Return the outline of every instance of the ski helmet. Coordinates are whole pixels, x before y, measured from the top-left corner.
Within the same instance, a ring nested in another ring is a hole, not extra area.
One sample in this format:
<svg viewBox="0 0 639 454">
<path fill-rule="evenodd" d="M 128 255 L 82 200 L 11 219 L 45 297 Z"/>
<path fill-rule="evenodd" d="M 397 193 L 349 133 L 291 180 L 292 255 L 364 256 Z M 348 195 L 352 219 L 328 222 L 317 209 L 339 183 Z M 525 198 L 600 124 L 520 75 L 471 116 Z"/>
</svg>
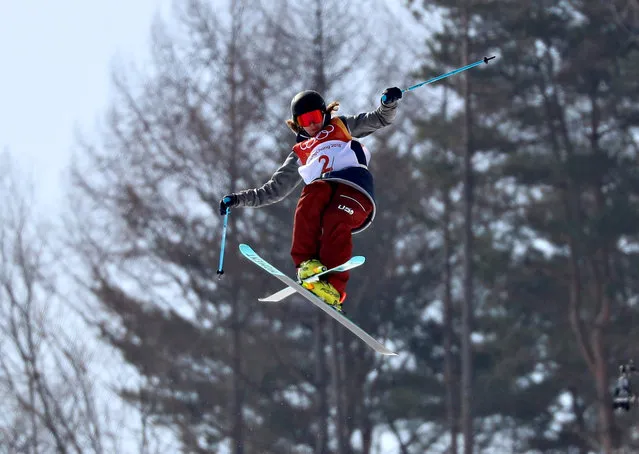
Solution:
<svg viewBox="0 0 639 454">
<path fill-rule="evenodd" d="M 324 113 L 326 110 L 326 104 L 322 96 L 318 92 L 311 90 L 306 90 L 295 95 L 291 103 L 291 113 L 295 121 L 299 115 L 316 110 L 320 110 Z"/>
</svg>

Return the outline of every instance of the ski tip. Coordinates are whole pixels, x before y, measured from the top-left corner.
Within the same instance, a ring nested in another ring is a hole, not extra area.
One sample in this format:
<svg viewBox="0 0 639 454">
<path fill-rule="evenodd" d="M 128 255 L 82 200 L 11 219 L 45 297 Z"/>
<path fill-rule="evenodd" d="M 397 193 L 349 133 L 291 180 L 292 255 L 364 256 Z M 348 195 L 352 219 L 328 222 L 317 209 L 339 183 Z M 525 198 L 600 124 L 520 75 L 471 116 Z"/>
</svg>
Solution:
<svg viewBox="0 0 639 454">
<path fill-rule="evenodd" d="M 240 251 L 243 253 L 247 253 L 254 254 L 254 252 L 252 248 L 248 245 L 243 243 L 242 242 L 239 246 Z"/>
<path fill-rule="evenodd" d="M 363 264 L 365 261 L 365 257 L 363 256 L 353 256 L 350 260 L 350 262 L 354 264 L 359 265 Z"/>
</svg>

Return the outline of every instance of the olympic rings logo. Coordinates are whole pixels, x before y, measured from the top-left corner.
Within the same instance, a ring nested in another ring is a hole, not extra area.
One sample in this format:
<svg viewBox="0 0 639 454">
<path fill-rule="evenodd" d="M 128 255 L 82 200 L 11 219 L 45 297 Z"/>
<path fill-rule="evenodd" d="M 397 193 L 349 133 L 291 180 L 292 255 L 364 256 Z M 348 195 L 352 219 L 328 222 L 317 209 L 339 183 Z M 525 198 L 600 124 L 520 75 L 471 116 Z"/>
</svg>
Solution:
<svg viewBox="0 0 639 454">
<path fill-rule="evenodd" d="M 313 148 L 319 142 L 327 138 L 335 129 L 333 125 L 329 125 L 320 131 L 315 137 L 311 138 L 306 141 L 300 143 L 300 150 L 307 150 Z"/>
</svg>

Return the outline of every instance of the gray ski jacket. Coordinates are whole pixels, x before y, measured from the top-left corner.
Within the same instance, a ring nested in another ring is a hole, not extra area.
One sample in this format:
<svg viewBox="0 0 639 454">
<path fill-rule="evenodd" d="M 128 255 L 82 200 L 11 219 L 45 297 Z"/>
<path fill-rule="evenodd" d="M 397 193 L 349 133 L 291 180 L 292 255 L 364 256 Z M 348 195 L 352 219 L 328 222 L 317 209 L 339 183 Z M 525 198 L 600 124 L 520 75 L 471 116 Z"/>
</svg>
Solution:
<svg viewBox="0 0 639 454">
<path fill-rule="evenodd" d="M 298 158 L 292 150 L 282 164 L 265 184 L 257 188 L 244 190 L 236 193 L 238 206 L 253 207 L 259 207 L 275 203 L 287 197 L 303 180 L 298 172 L 299 162 Z M 351 116 L 339 116 L 346 125 L 354 139 L 364 137 L 392 123 L 396 116 L 398 100 L 387 105 L 381 104 L 376 110 Z M 354 168 L 355 172 L 351 172 L 347 169 L 322 175 L 321 179 L 327 181 L 334 181 L 352 186 L 368 196 L 372 203 L 374 208 L 367 221 L 361 226 L 353 231 L 353 233 L 361 232 L 370 225 L 375 215 L 376 209 L 372 177 L 369 171 L 359 168 Z M 298 142 L 309 138 L 298 135 Z"/>
</svg>

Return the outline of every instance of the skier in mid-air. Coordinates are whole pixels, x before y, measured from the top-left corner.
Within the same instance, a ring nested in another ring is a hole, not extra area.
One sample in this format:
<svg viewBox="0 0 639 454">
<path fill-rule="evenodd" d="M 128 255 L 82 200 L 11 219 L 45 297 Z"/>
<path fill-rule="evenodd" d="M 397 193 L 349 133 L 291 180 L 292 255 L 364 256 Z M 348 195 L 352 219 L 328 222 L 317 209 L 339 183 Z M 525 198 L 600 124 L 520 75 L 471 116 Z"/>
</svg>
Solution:
<svg viewBox="0 0 639 454">
<path fill-rule="evenodd" d="M 290 194 L 302 180 L 305 184 L 295 210 L 291 255 L 297 271 L 297 278 L 301 281 L 345 262 L 352 256 L 352 235 L 362 231 L 372 223 L 376 211 L 373 177 L 368 168 L 371 156 L 367 148 L 357 140 L 393 123 L 399 101 L 402 97 L 402 90 L 394 86 L 383 91 L 381 104 L 376 110 L 351 116 L 332 116 L 340 105 L 336 100 L 327 106 L 322 96 L 311 89 L 297 93 L 291 103 L 292 118 L 285 121 L 297 137 L 291 152 L 269 181 L 260 187 L 226 195 L 220 200 L 220 214 L 225 215 L 228 209 L 236 206 L 259 207 L 280 201 Z M 328 304 L 341 312 L 349 276 L 347 272 L 329 274 L 315 282 L 302 285 Z"/>
</svg>

